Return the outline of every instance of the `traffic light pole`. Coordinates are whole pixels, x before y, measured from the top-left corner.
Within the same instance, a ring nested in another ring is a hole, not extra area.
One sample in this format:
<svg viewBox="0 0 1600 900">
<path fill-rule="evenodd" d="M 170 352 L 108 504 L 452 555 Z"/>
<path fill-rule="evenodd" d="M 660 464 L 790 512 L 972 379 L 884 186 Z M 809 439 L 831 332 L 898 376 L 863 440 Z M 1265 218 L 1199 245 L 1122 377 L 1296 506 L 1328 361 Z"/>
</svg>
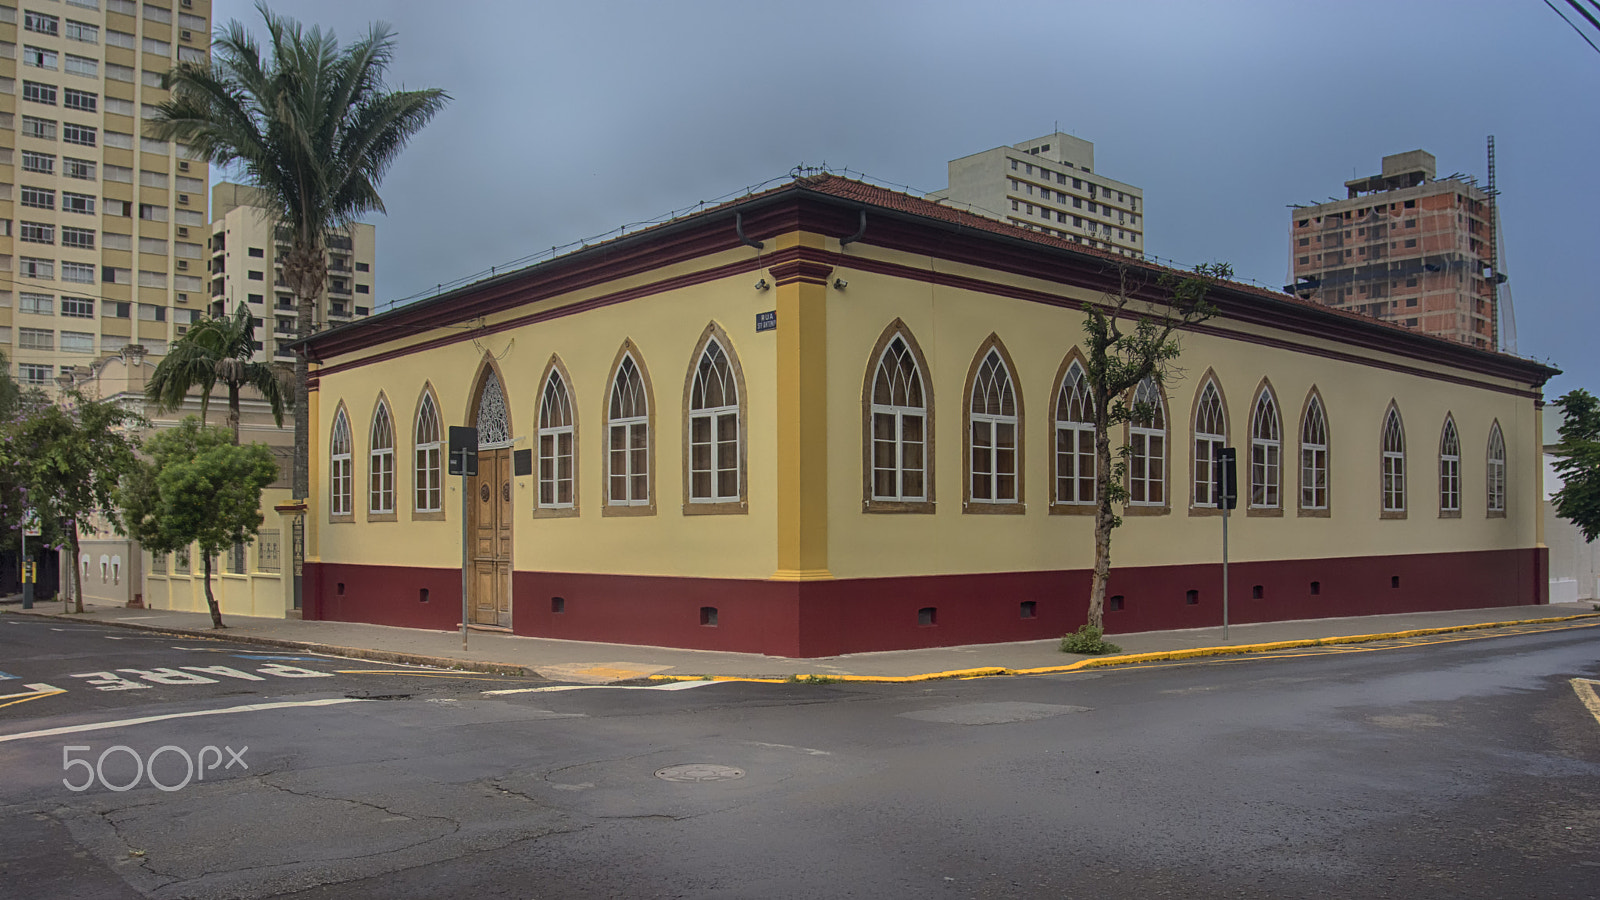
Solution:
<svg viewBox="0 0 1600 900">
<path fill-rule="evenodd" d="M 1222 513 L 1222 603 L 1223 641 L 1229 640 L 1229 563 L 1228 559 L 1229 545 L 1228 529 L 1230 513 L 1237 503 L 1236 448 L 1222 446 L 1218 451 L 1214 466 L 1214 485 L 1213 496 Z"/>
<path fill-rule="evenodd" d="M 469 568 L 470 564 L 468 515 L 469 511 L 469 478 L 478 474 L 478 430 L 473 427 L 451 426 L 448 430 L 448 474 L 461 476 L 461 594 L 462 612 L 461 631 L 463 652 L 468 649 L 469 596 Z"/>
<path fill-rule="evenodd" d="M 34 584 L 32 576 L 37 577 L 30 570 L 30 563 L 28 558 L 26 544 L 27 530 L 26 523 L 21 530 L 21 548 L 19 556 L 19 566 L 22 583 L 22 609 L 31 610 L 34 604 Z"/>
</svg>

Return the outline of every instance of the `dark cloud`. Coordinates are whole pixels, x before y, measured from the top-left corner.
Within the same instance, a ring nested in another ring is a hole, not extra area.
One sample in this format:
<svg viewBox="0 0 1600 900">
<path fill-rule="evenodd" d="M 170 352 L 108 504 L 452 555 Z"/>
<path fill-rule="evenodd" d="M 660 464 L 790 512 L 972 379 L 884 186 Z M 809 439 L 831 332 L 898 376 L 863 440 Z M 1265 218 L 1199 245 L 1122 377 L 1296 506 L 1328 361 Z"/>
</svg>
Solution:
<svg viewBox="0 0 1600 900">
<path fill-rule="evenodd" d="M 1353 175 L 1377 171 L 1383 155 L 1421 147 L 1437 155 L 1440 171 L 1485 175 L 1484 136 L 1496 133 L 1508 261 L 1522 354 L 1549 359 L 1569 373 L 1552 384 L 1552 393 L 1600 383 L 1600 363 L 1588 346 L 1600 328 L 1600 305 L 1581 262 L 1594 241 L 1596 119 L 1578 102 L 1600 78 L 1600 57 L 1542 4 L 1481 2 L 1189 3 L 682 2 L 574 3 L 279 0 L 274 9 L 352 38 L 377 18 L 395 25 L 401 37 L 394 82 L 447 88 L 456 99 L 400 160 L 383 187 L 389 216 L 377 219 L 379 302 L 781 176 L 799 162 L 847 166 L 885 182 L 931 191 L 944 185 L 946 160 L 1061 128 L 1094 142 L 1099 171 L 1145 189 L 1150 251 L 1184 264 L 1225 259 L 1243 276 L 1277 287 L 1286 279 L 1290 203 L 1324 200 Z M 241 0 L 218 0 L 215 16 L 254 22 L 255 12 Z"/>
</svg>

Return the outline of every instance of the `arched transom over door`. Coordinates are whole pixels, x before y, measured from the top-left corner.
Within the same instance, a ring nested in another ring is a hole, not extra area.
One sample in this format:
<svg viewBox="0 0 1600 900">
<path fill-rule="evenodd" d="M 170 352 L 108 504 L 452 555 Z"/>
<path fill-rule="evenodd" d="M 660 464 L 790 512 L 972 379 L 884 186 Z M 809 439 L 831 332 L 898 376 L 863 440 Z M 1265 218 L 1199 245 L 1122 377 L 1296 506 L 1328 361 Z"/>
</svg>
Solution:
<svg viewBox="0 0 1600 900">
<path fill-rule="evenodd" d="M 468 527 L 471 543 L 470 608 L 473 624 L 511 627 L 511 564 L 513 512 L 512 505 L 512 437 L 509 410 L 501 383 L 494 369 L 488 367 L 483 374 L 477 400 L 474 422 L 479 438 L 478 475 L 468 479 Z"/>
</svg>

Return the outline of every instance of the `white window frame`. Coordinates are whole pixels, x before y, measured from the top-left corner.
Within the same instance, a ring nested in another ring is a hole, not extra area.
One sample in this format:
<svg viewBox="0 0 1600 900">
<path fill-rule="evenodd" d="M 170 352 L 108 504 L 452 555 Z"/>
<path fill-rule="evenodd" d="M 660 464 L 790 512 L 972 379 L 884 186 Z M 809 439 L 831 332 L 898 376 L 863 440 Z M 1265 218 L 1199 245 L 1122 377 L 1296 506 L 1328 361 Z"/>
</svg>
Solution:
<svg viewBox="0 0 1600 900">
<path fill-rule="evenodd" d="M 441 420 L 431 392 L 425 392 L 420 404 L 414 432 L 414 503 L 416 512 L 442 512 L 442 481 L 441 452 L 443 429 Z"/>
<path fill-rule="evenodd" d="M 338 409 L 330 434 L 330 516 L 353 516 L 353 459 L 351 433 L 347 415 L 343 409 Z"/>
<path fill-rule="evenodd" d="M 613 375 L 607 423 L 607 503 L 611 506 L 647 506 L 651 503 L 649 461 L 650 453 L 649 400 L 641 368 L 630 353 L 625 353 Z M 631 398 L 634 405 L 630 415 L 623 415 Z"/>
<path fill-rule="evenodd" d="M 705 348 L 697 359 L 689 412 L 689 470 L 691 503 L 717 503 L 738 502 L 741 495 L 742 471 L 738 385 L 727 349 L 713 336 L 707 340 Z M 708 361 L 711 373 L 718 379 L 724 403 L 716 406 L 706 406 Z M 730 474 L 732 478 L 731 492 L 723 490 L 723 483 Z M 731 451 L 731 467 L 724 457 Z M 704 435 L 697 433 L 702 424 L 705 430 Z M 706 482 L 703 488 L 700 482 L 702 476 Z M 731 429 L 731 441 L 726 435 Z"/>
<path fill-rule="evenodd" d="M 392 419 L 386 400 L 380 399 L 374 412 L 372 425 L 370 430 L 368 512 L 374 514 L 393 514 L 395 510 L 395 483 L 394 432 Z"/>
<path fill-rule="evenodd" d="M 541 394 L 537 436 L 539 459 L 539 483 L 538 508 L 570 509 L 575 506 L 574 416 L 570 392 L 559 370 L 552 367 Z M 561 500 L 563 487 L 568 499 Z"/>
<path fill-rule="evenodd" d="M 1385 417 L 1382 438 L 1382 510 L 1387 513 L 1402 513 L 1406 512 L 1405 457 L 1404 431 L 1397 410 L 1390 408 Z"/>
<path fill-rule="evenodd" d="M 1069 366 L 1057 398 L 1055 428 L 1056 477 L 1055 502 L 1064 505 L 1084 505 L 1097 503 L 1097 469 L 1096 433 L 1093 418 L 1094 405 L 1085 370 L 1075 359 Z M 1069 489 L 1063 493 L 1062 486 L 1067 484 Z"/>
<path fill-rule="evenodd" d="M 871 486 L 873 500 L 893 502 L 925 502 L 928 498 L 928 451 L 929 443 L 926 381 L 922 374 L 909 339 L 902 333 L 897 333 L 887 344 L 879 359 L 874 375 L 869 439 L 872 443 L 871 459 L 873 466 Z M 909 367 L 910 378 L 905 382 L 908 401 L 910 387 L 915 386 L 923 401 L 922 405 L 896 404 L 892 402 L 895 379 L 888 373 L 887 365 L 897 342 L 903 349 L 903 360 Z M 893 467 L 878 466 L 878 445 L 890 443 L 893 447 Z M 921 447 L 921 465 L 908 468 L 905 449 L 912 442 Z M 896 492 L 889 495 L 878 491 L 879 472 L 890 473 Z M 878 403 L 878 385 L 885 376 L 889 378 L 891 403 Z M 906 424 L 914 419 L 920 427 L 921 440 L 913 442 L 907 440 Z M 918 493 L 906 491 L 906 476 L 912 472 L 921 477 L 921 489 Z M 879 438 L 878 427 L 881 420 L 889 426 L 888 438 Z"/>
<path fill-rule="evenodd" d="M 1325 510 L 1329 508 L 1328 430 L 1326 414 L 1319 397 L 1313 396 L 1309 402 L 1300 438 L 1301 461 L 1301 508 L 1308 510 Z"/>
<path fill-rule="evenodd" d="M 1504 514 L 1506 510 L 1507 467 L 1506 448 L 1502 431 L 1497 421 L 1492 424 L 1486 452 L 1487 467 L 1486 478 L 1486 509 L 1489 514 Z"/>
<path fill-rule="evenodd" d="M 1215 464 L 1220 455 L 1219 451 L 1226 446 L 1227 417 L 1220 390 L 1213 379 L 1208 379 L 1202 388 L 1195 415 L 1193 447 L 1193 482 L 1192 505 L 1198 508 L 1219 508 L 1215 494 Z M 1208 421 L 1213 415 L 1216 421 Z"/>
<path fill-rule="evenodd" d="M 1167 487 L 1166 455 L 1168 442 L 1167 413 L 1159 387 L 1152 378 L 1147 378 L 1134 391 L 1134 407 L 1141 403 L 1150 403 L 1157 414 L 1153 420 L 1143 420 L 1152 424 L 1143 424 L 1137 419 L 1129 419 L 1130 448 L 1128 472 L 1129 484 L 1129 506 L 1160 507 L 1167 505 Z M 1152 486 L 1158 489 L 1160 497 L 1152 500 Z"/>
<path fill-rule="evenodd" d="M 1020 455 L 1020 433 L 1014 380 L 998 349 L 991 347 L 984 356 L 974 376 L 968 410 L 967 447 L 970 473 L 968 500 L 973 503 L 996 504 L 1013 504 L 1019 501 L 1018 459 Z M 1002 443 L 1009 433 L 1010 455 L 1008 465 Z M 983 402 L 985 397 L 992 397 L 998 405 L 998 413 L 995 405 Z M 1007 396 L 1010 401 L 1012 413 L 1004 412 Z M 992 390 L 986 382 L 993 382 Z M 985 411 L 979 412 L 981 403 Z"/>
<path fill-rule="evenodd" d="M 1447 415 L 1444 427 L 1441 433 L 1439 464 L 1439 497 L 1441 513 L 1452 513 L 1459 514 L 1461 510 L 1461 467 L 1459 434 L 1452 416 Z"/>
<path fill-rule="evenodd" d="M 1251 429 L 1250 509 L 1280 509 L 1282 505 L 1282 434 L 1281 419 L 1271 388 L 1263 388 L 1253 410 Z"/>
</svg>

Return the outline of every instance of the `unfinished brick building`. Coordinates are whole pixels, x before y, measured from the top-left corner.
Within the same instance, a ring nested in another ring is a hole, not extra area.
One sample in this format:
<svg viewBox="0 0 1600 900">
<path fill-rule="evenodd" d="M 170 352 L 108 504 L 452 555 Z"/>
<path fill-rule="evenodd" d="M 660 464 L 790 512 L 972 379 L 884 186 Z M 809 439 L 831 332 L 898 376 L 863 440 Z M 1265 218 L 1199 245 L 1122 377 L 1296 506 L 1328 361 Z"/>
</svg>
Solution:
<svg viewBox="0 0 1600 900">
<path fill-rule="evenodd" d="M 1428 334 L 1481 348 L 1497 349 L 1496 281 L 1505 280 L 1496 268 L 1494 217 L 1490 196 L 1469 176 L 1435 177 L 1435 156 L 1421 150 L 1384 157 L 1381 174 L 1346 181 L 1347 199 L 1293 209 L 1289 292 L 1310 300 L 1379 317 Z"/>
</svg>

